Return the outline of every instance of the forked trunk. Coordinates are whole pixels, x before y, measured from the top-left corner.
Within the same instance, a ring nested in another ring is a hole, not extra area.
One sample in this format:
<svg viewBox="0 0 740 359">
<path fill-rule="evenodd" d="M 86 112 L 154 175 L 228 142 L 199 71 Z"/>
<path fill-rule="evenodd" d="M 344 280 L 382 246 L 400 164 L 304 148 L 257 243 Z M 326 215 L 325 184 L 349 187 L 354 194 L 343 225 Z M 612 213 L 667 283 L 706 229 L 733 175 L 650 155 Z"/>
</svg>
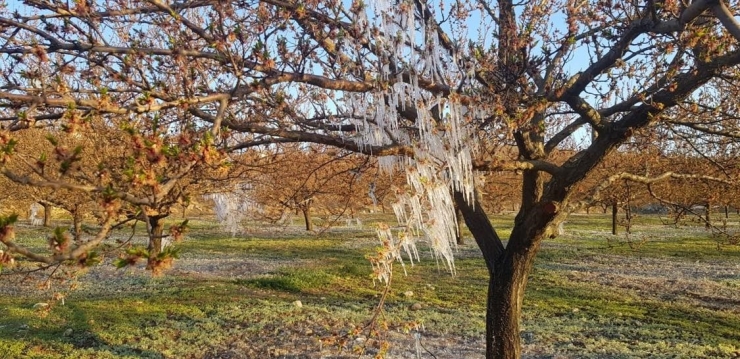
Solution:
<svg viewBox="0 0 740 359">
<path fill-rule="evenodd" d="M 552 216 L 542 213 L 535 213 L 526 220 L 517 221 L 506 249 L 480 205 L 472 206 L 466 203 L 463 194 L 455 191 L 455 201 L 462 213 L 466 224 L 480 248 L 489 271 L 489 281 L 486 311 L 486 359 L 519 359 L 521 354 L 520 321 L 525 290 L 529 274 L 542 239 L 550 234 L 545 228 L 551 224 Z"/>
<path fill-rule="evenodd" d="M 162 248 L 163 230 L 164 226 L 163 219 L 165 217 L 157 216 L 149 216 L 149 222 L 150 236 L 149 240 L 148 249 L 149 255 L 147 263 L 147 269 L 152 270 L 157 266 L 157 261 L 158 257 L 161 252 Z"/>
</svg>

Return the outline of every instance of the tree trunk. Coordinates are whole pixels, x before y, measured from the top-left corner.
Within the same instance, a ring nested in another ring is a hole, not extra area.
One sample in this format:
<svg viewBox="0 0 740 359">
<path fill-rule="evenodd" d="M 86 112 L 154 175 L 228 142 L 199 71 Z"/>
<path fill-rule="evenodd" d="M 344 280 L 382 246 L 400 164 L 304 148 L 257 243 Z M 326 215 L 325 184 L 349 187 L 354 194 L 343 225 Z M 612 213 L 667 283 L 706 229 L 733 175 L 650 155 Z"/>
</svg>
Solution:
<svg viewBox="0 0 740 359">
<path fill-rule="evenodd" d="M 46 203 L 42 203 L 42 205 L 44 209 L 44 215 L 43 226 L 48 227 L 50 227 L 51 213 L 52 206 L 51 205 Z"/>
<path fill-rule="evenodd" d="M 74 239 L 79 240 L 81 239 L 82 227 L 82 213 L 79 209 L 77 205 L 75 205 L 73 211 L 72 210 L 73 220 Z"/>
<path fill-rule="evenodd" d="M 306 206 L 301 206 L 300 209 L 302 211 L 304 218 L 306 231 L 311 231 L 313 230 L 313 226 L 310 217 L 310 206 L 308 205 L 304 205 Z"/>
<path fill-rule="evenodd" d="M 705 211 L 706 216 L 705 221 L 705 227 L 706 229 L 710 229 L 712 225 L 711 218 L 711 205 L 708 201 L 706 204 Z"/>
<path fill-rule="evenodd" d="M 509 247 L 505 248 L 482 208 L 481 204 L 471 205 L 465 202 L 465 195 L 455 191 L 455 201 L 461 211 L 466 224 L 482 253 L 489 272 L 489 282 L 487 298 L 486 321 L 486 359 L 519 359 L 521 355 L 520 322 L 523 298 L 529 272 L 536 254 L 539 240 L 525 240 L 533 227 L 527 223 L 521 222 L 516 225 L 509 243 Z"/>
<path fill-rule="evenodd" d="M 729 206 L 727 205 L 725 205 L 724 208 L 725 219 L 728 219 L 729 217 Z"/>
<path fill-rule="evenodd" d="M 521 355 L 520 321 L 524 294 L 529 272 L 531 268 L 531 259 L 529 253 L 523 256 L 515 255 L 511 257 L 508 256 L 497 265 L 494 274 L 490 276 L 487 298 L 486 325 L 486 359 L 519 359 Z"/>
<path fill-rule="evenodd" d="M 162 244 L 164 224 L 163 221 L 164 216 L 154 215 L 156 216 L 149 216 L 149 240 L 148 249 L 149 255 L 146 269 L 153 270 L 157 265 L 157 259 L 162 250 Z"/>
<path fill-rule="evenodd" d="M 612 202 L 612 234 L 617 236 L 618 232 L 618 228 L 617 224 L 618 220 L 618 205 L 617 201 L 613 201 L 615 202 Z"/>
<path fill-rule="evenodd" d="M 456 220 L 457 224 L 456 235 L 456 241 L 457 245 L 464 245 L 464 239 L 462 235 L 463 215 L 458 205 L 455 205 Z"/>
</svg>

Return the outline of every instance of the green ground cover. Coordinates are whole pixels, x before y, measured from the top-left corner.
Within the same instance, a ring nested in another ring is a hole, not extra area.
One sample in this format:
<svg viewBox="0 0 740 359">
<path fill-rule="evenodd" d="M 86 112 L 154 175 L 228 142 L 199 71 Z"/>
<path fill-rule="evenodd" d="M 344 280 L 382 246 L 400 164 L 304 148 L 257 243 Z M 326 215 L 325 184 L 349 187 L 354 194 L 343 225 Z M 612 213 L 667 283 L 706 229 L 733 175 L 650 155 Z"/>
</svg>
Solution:
<svg viewBox="0 0 740 359">
<path fill-rule="evenodd" d="M 454 277 L 422 247 L 422 261 L 412 266 L 406 263 L 406 276 L 397 264 L 384 312 L 374 328 L 365 328 L 384 289 L 370 278 L 371 268 L 365 256 L 374 253 L 376 245 L 371 223 L 380 218 L 367 218 L 365 228 L 336 228 L 317 235 L 301 233 L 298 226 L 279 232 L 259 231 L 234 238 L 207 221 L 197 222 L 182 245 L 182 257 L 166 275 L 153 278 L 140 267 L 116 270 L 109 264 L 93 268 L 76 280 L 78 289 L 69 290 L 61 283 L 48 290 L 34 290 L 37 277 L 24 280 L 17 275 L 0 276 L 0 358 L 283 358 L 368 357 L 385 352 L 387 358 L 416 358 L 416 344 L 423 345 L 422 358 L 482 358 L 486 269 L 471 239 L 458 250 Z M 698 227 L 668 228 L 654 218 L 642 219 L 631 236 L 611 236 L 608 217 L 599 215 L 570 217 L 565 235 L 544 244 L 531 277 L 524 308 L 524 352 L 528 358 L 740 358 L 740 246 L 718 245 L 716 239 Z M 19 228 L 20 239 L 43 247 L 43 229 Z M 494 218 L 504 236 L 510 217 Z M 50 298 L 57 292 L 64 294 L 64 303 Z"/>
</svg>

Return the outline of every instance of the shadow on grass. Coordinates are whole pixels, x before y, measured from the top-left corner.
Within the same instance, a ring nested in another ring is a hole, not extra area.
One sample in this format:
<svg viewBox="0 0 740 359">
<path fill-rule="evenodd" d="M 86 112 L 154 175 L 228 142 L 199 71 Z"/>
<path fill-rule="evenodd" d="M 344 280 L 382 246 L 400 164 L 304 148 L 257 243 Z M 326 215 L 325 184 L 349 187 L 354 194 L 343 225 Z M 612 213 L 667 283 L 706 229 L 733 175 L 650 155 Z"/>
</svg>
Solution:
<svg viewBox="0 0 740 359">
<path fill-rule="evenodd" d="M 59 305 L 46 309 L 32 309 L 33 305 L 29 303 L 14 303 L 16 304 L 5 308 L 0 331 L 0 358 L 102 358 L 123 356 L 141 358 L 164 358 L 163 354 L 153 350 L 140 348 L 135 345 L 111 343 L 96 334 L 97 330 L 90 323 L 94 322 L 86 313 L 86 309 L 72 303 L 63 306 Z M 117 311 L 112 306 L 109 311 Z M 124 317 L 126 313 L 118 313 Z"/>
</svg>

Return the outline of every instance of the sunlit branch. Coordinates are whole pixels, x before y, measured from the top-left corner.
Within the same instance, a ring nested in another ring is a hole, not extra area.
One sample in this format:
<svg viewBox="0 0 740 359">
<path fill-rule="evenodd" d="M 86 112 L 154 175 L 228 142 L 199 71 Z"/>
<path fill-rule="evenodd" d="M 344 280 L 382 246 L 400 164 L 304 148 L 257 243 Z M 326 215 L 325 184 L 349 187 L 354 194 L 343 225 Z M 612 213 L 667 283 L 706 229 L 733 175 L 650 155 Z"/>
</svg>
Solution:
<svg viewBox="0 0 740 359">
<path fill-rule="evenodd" d="M 75 18 L 83 15 L 61 7 L 57 7 L 49 6 L 48 2 L 36 0 L 24 0 L 25 3 L 36 7 L 40 9 L 46 9 L 55 13 L 49 14 L 29 16 L 23 16 L 22 19 L 26 21 L 31 21 L 58 18 Z M 83 16 L 94 19 L 98 19 L 131 15 L 140 15 L 156 13 L 160 13 L 163 11 L 158 7 L 140 7 L 136 8 L 93 12 L 87 12 Z M 201 7 L 211 6 L 218 3 L 218 1 L 212 0 L 194 0 L 185 2 L 174 3 L 169 7 L 175 11 L 187 9 L 193 9 Z"/>
<path fill-rule="evenodd" d="M 603 128 L 602 123 L 602 117 L 600 113 L 587 102 L 580 97 L 571 95 L 572 96 L 565 96 L 564 100 L 573 110 L 581 116 L 581 118 L 587 121 L 595 131 L 602 132 Z"/>
<path fill-rule="evenodd" d="M 706 134 L 715 135 L 732 138 L 740 139 L 740 130 L 735 129 L 733 130 L 728 130 L 714 129 L 698 123 L 674 120 L 668 120 L 664 121 L 672 124 L 689 128 Z"/>
<path fill-rule="evenodd" d="M 252 133 L 265 135 L 283 139 L 287 142 L 308 142 L 333 146 L 351 151 L 368 155 L 383 156 L 396 155 L 413 156 L 413 150 L 409 147 L 397 144 L 392 144 L 376 146 L 364 145 L 353 140 L 349 140 L 344 138 L 302 131 L 289 130 L 278 128 L 273 128 L 262 126 L 252 123 L 238 123 L 226 120 L 222 122 L 223 126 L 235 131 L 248 133 Z M 214 123 L 215 117 L 201 110 L 190 108 L 190 112 L 207 122 Z"/>
<path fill-rule="evenodd" d="M 210 44 L 215 41 L 213 37 L 205 32 L 201 27 L 196 25 L 185 17 L 176 13 L 175 9 L 164 3 L 158 0 L 146 0 L 152 4 L 159 9 L 168 14 L 176 20 L 183 24 L 189 29 L 195 33 L 204 40 Z"/>
<path fill-rule="evenodd" d="M 5 169 L 0 172 L 6 177 L 14 182 L 25 185 L 55 189 L 55 190 L 64 189 L 86 192 L 90 193 L 95 192 L 101 193 L 105 191 L 105 188 L 88 185 L 73 184 L 61 181 L 35 180 L 27 176 L 19 175 L 8 170 Z M 116 192 L 113 196 L 133 204 L 145 204 L 150 202 L 144 200 L 123 192 Z"/>
<path fill-rule="evenodd" d="M 100 100 L 88 100 L 68 97 L 58 98 L 20 94 L 0 91 L 0 100 L 5 100 L 16 103 L 34 104 L 47 106 L 53 108 L 68 108 L 72 105 L 77 108 L 83 109 L 94 110 L 100 113 L 121 114 L 129 114 L 153 112 L 173 108 L 181 107 L 185 105 L 196 105 L 214 102 L 229 98 L 229 94 L 216 94 L 200 97 L 184 98 L 180 98 L 176 100 L 164 102 L 159 102 L 143 105 L 140 104 L 120 107 L 113 104 L 108 101 Z"/>
<path fill-rule="evenodd" d="M 490 161 L 485 161 L 481 160 L 473 163 L 473 169 L 480 171 L 505 171 L 528 170 L 542 171 L 554 175 L 561 173 L 561 168 L 557 165 L 547 161 L 541 160 L 508 161 L 498 161 L 494 160 Z"/>
<path fill-rule="evenodd" d="M 226 149 L 228 152 L 232 152 L 260 146 L 283 143 L 296 143 L 301 141 L 288 139 L 278 138 L 265 138 L 267 139 L 248 141 L 244 141 L 232 146 L 227 147 Z"/>
<path fill-rule="evenodd" d="M 732 185 L 736 184 L 734 182 L 721 178 L 710 176 L 694 174 L 687 174 L 668 171 L 656 176 L 644 176 L 632 174 L 633 173 L 623 172 L 609 176 L 601 182 L 582 200 L 573 202 L 567 210 L 571 213 L 589 207 L 601 199 L 602 192 L 618 181 L 624 180 L 648 185 L 671 179 L 688 180 L 698 180 Z"/>
<path fill-rule="evenodd" d="M 98 246 L 107 238 L 114 220 L 113 216 L 109 216 L 104 222 L 95 237 L 83 243 L 76 246 L 70 250 L 48 256 L 39 254 L 15 243 L 12 238 L 4 238 L 4 236 L 0 236 L 0 241 L 8 247 L 9 251 L 17 253 L 33 261 L 48 264 L 54 264 L 72 260 L 77 260 L 94 248 Z"/>
</svg>

